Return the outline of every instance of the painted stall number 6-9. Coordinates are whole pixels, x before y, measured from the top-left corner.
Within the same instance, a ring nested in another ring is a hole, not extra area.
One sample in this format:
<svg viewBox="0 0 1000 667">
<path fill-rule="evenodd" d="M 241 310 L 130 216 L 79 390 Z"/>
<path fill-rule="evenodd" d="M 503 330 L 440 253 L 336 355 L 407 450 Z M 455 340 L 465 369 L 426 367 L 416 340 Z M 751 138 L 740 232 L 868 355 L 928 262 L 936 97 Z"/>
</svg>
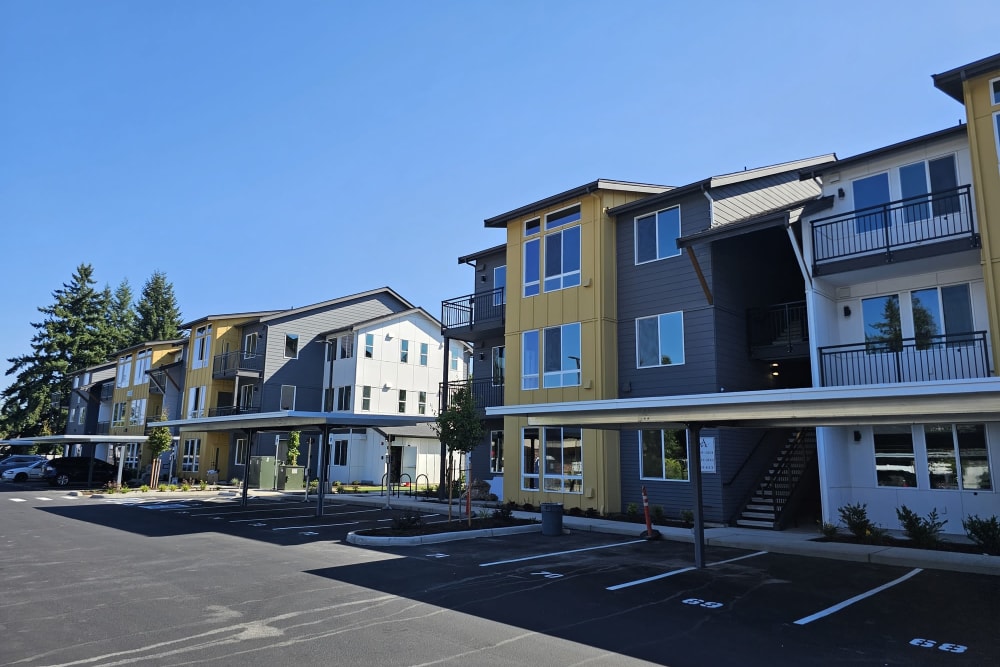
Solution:
<svg viewBox="0 0 1000 667">
<path fill-rule="evenodd" d="M 700 606 L 706 608 L 719 608 L 723 606 L 722 602 L 707 601 L 697 598 L 689 598 L 682 601 L 684 604 Z"/>
<path fill-rule="evenodd" d="M 947 652 L 958 653 L 963 653 L 967 651 L 967 646 L 951 643 L 941 643 L 940 645 L 934 640 L 920 638 L 916 638 L 910 641 L 910 644 L 915 646 L 927 648 L 932 648 L 936 646 L 940 650 Z"/>
</svg>

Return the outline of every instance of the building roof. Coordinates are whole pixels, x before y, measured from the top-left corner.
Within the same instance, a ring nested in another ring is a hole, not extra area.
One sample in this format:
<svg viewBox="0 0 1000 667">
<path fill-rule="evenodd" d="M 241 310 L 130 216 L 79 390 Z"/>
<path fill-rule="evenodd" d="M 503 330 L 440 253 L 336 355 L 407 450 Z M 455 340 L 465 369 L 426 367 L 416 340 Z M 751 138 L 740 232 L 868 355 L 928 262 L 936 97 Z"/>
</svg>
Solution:
<svg viewBox="0 0 1000 667">
<path fill-rule="evenodd" d="M 963 123 L 956 126 L 940 130 L 869 151 L 808 169 L 802 169 L 799 173 L 801 179 L 806 180 L 819 176 L 827 172 L 840 169 L 861 162 L 884 156 L 896 152 L 956 136 L 967 132 L 967 128 Z"/>
<path fill-rule="evenodd" d="M 479 259 L 487 257 L 491 255 L 506 251 L 506 244 L 502 244 L 483 250 L 464 256 L 458 258 L 458 264 L 470 264 Z"/>
<path fill-rule="evenodd" d="M 835 153 L 823 155 L 736 172 L 714 176 L 671 189 L 659 194 L 612 208 L 607 213 L 612 216 L 616 216 L 632 212 L 639 209 L 658 205 L 680 196 L 684 196 L 698 191 L 725 186 L 792 171 L 801 171 L 817 165 L 828 164 L 836 159 Z"/>
<path fill-rule="evenodd" d="M 751 216 L 682 237 L 677 239 L 677 247 L 682 248 L 706 241 L 716 241 L 786 224 L 786 222 L 796 222 L 801 215 L 803 208 L 816 198 L 810 197 Z"/>
<path fill-rule="evenodd" d="M 255 311 L 236 313 L 208 315 L 200 318 L 180 325 L 180 329 L 186 329 L 193 328 L 199 325 L 218 320 L 238 319 L 242 319 L 247 321 L 267 316 L 282 311 L 271 310 L 267 311 Z"/>
<path fill-rule="evenodd" d="M 400 437 L 422 438 L 436 440 L 440 439 L 437 433 L 434 429 L 433 422 L 426 422 L 408 426 L 384 427 L 377 429 L 386 435 Z"/>
<path fill-rule="evenodd" d="M 578 197 L 599 190 L 608 190 L 649 194 L 658 194 L 671 189 L 670 186 L 648 184 L 602 179 L 594 181 L 537 201 L 488 219 L 484 221 L 486 227 L 504 227 L 510 221 L 517 218 L 549 207 L 560 202 Z"/>
<path fill-rule="evenodd" d="M 336 328 L 319 333 L 318 336 L 326 336 L 342 332 L 351 331 L 374 324 L 381 322 L 394 320 L 412 314 L 416 314 L 421 315 L 431 321 L 439 330 L 443 326 L 441 322 L 429 314 L 426 310 L 421 307 L 412 307 L 406 310 L 393 312 L 383 315 Z"/>
<path fill-rule="evenodd" d="M 115 356 L 131 351 L 154 346 L 184 346 L 189 340 L 185 338 L 177 338 L 177 339 L 143 342 L 124 348 L 112 353 Z"/>
<path fill-rule="evenodd" d="M 259 321 L 264 322 L 296 315 L 311 311 L 325 308 L 358 299 L 381 294 L 388 294 L 403 304 L 405 308 L 410 309 L 416 307 L 389 287 L 382 287 L 362 292 L 332 299 L 302 307 L 294 308 L 282 311 L 277 311 L 272 314 L 261 317 Z"/>
<path fill-rule="evenodd" d="M 964 104 L 963 82 L 968 79 L 994 72 L 1000 71 L 1000 54 L 996 54 L 958 67 L 939 74 L 932 75 L 934 86 L 959 102 Z"/>
</svg>

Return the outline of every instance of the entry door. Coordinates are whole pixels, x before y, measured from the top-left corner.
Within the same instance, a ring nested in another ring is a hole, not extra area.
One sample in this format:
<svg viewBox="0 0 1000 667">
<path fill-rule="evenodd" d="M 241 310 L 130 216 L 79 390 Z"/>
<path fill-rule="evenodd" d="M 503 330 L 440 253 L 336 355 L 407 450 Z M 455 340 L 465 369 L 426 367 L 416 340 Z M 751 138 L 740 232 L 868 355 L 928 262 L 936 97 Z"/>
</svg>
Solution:
<svg viewBox="0 0 1000 667">
<path fill-rule="evenodd" d="M 335 439 L 331 448 L 330 475 L 330 481 L 340 481 L 346 484 L 351 482 L 348 464 L 348 455 L 349 441 L 346 439 Z"/>
</svg>

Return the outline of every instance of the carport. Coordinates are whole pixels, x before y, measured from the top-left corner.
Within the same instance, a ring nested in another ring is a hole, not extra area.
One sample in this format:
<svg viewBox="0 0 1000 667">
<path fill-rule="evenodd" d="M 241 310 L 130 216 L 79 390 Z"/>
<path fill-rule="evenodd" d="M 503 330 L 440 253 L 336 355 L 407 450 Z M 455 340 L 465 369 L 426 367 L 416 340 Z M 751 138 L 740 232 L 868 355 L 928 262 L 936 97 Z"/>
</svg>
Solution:
<svg viewBox="0 0 1000 667">
<path fill-rule="evenodd" d="M 699 443 L 701 428 L 754 428 L 853 426 L 880 424 L 917 424 L 929 422 L 1000 421 L 1000 378 L 981 379 L 883 385 L 776 390 L 517 405 L 487 408 L 487 416 L 526 417 L 530 426 L 577 426 L 587 428 L 617 430 L 647 428 L 688 430 L 688 442 Z M 694 492 L 695 564 L 704 568 L 704 527 L 700 451 L 697 445 L 689 448 L 689 473 Z"/>
<path fill-rule="evenodd" d="M 78 444 L 106 444 L 115 446 L 116 450 L 132 443 L 143 443 L 147 441 L 147 436 L 76 435 L 52 435 L 50 436 L 42 436 L 4 440 L 0 440 L 0 444 L 14 447 L 25 446 L 23 447 L 45 444 L 73 445 Z M 124 465 L 124 457 L 119 450 L 118 458 L 117 485 L 121 487 Z M 92 469 L 88 474 L 88 484 L 92 478 Z"/>
<path fill-rule="evenodd" d="M 322 431 L 319 446 L 319 460 L 325 462 L 330 430 L 340 428 L 377 428 L 411 426 L 421 423 L 433 422 L 435 418 L 427 417 L 420 418 L 403 415 L 357 415 L 352 413 L 336 414 L 321 412 L 291 411 L 174 420 L 158 422 L 157 426 L 176 427 L 179 432 L 242 431 L 247 434 L 247 444 L 244 464 L 248 466 L 254 448 L 255 436 L 258 432 L 315 429 Z M 320 465 L 319 491 L 317 501 L 316 516 L 323 516 L 325 489 L 327 483 L 325 465 Z M 242 503 L 245 507 L 248 503 L 249 475 L 243 474 Z"/>
</svg>

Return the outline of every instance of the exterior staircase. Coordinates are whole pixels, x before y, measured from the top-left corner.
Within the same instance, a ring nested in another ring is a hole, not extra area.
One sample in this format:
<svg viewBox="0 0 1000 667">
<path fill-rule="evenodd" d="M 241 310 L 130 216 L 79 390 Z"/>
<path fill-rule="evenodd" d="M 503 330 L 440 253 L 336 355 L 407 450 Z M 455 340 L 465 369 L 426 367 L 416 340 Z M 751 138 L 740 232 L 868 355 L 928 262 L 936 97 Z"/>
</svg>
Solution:
<svg viewBox="0 0 1000 667">
<path fill-rule="evenodd" d="M 737 526 L 770 529 L 780 529 L 787 515 L 786 511 L 793 509 L 794 501 L 802 480 L 816 456 L 816 437 L 814 428 L 802 428 L 789 439 L 759 480 L 750 498 L 736 522 Z"/>
</svg>

